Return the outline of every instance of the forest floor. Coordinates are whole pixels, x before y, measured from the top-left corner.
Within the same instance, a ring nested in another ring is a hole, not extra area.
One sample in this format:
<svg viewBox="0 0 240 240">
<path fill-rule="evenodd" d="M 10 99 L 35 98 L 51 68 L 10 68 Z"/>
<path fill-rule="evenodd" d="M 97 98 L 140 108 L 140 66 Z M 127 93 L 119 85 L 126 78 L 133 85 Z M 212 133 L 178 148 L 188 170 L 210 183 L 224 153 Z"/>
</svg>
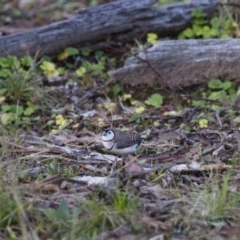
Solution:
<svg viewBox="0 0 240 240">
<path fill-rule="evenodd" d="M 240 209 L 240 170 L 239 155 L 240 137 L 239 130 L 238 85 L 233 82 L 212 79 L 207 86 L 196 86 L 191 89 L 172 90 L 148 88 L 141 91 L 109 81 L 108 71 L 122 65 L 129 52 L 119 53 L 119 49 L 111 52 L 93 51 L 86 49 L 80 51 L 70 48 L 54 57 L 45 57 L 38 61 L 26 56 L 20 59 L 9 57 L 0 59 L 0 188 L 0 239 L 124 239 L 128 240 L 143 239 L 239 239 Z M 2 3 L 2 18 L 0 24 L 0 33 L 6 35 L 47 24 L 51 22 L 70 17 L 80 8 L 79 1 L 42 1 L 29 6 L 19 7 L 20 0 Z M 116 156 L 109 153 L 103 148 L 101 141 L 101 132 L 107 128 L 114 128 L 130 132 L 138 132 L 144 139 L 136 154 L 124 156 Z M 138 48 L 136 43 L 132 48 Z M 86 0 L 82 7 L 86 6 Z"/>
</svg>

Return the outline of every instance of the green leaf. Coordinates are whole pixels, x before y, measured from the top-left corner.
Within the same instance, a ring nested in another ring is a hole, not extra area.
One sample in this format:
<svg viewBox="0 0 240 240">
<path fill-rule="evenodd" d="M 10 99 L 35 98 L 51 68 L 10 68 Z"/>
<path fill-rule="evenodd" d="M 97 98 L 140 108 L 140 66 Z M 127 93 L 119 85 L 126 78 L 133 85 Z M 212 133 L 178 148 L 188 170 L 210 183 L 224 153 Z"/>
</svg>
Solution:
<svg viewBox="0 0 240 240">
<path fill-rule="evenodd" d="M 145 101 L 146 104 L 154 107 L 157 108 L 161 107 L 161 106 L 163 102 L 163 97 L 159 94 L 155 93 L 154 95 L 153 93 L 149 99 Z"/>
<path fill-rule="evenodd" d="M 6 69 L 1 69 L 0 73 L 0 77 L 4 77 L 5 78 L 9 76 L 10 76 L 11 72 L 10 70 L 5 68 Z"/>
<path fill-rule="evenodd" d="M 121 92 L 122 88 L 119 84 L 115 84 L 113 87 L 113 89 L 112 89 L 114 97 L 115 97 Z"/>
<path fill-rule="evenodd" d="M 208 23 L 206 20 L 207 19 L 201 18 L 195 18 L 194 20 L 194 24 L 197 25 L 202 26 Z"/>
<path fill-rule="evenodd" d="M 224 81 L 222 85 L 224 90 L 227 90 L 231 88 L 232 87 L 232 83 L 230 81 L 226 81 L 225 83 Z"/>
<path fill-rule="evenodd" d="M 203 11 L 201 9 L 197 8 L 193 10 L 191 14 L 193 17 L 198 18 L 205 18 L 206 16 L 205 12 L 204 14 Z"/>
<path fill-rule="evenodd" d="M 221 107 L 218 105 L 212 104 L 214 105 L 211 105 L 210 109 L 214 111 L 218 111 Z"/>
<path fill-rule="evenodd" d="M 234 101 L 236 97 L 236 93 L 235 89 L 231 88 L 228 90 L 228 94 L 230 102 Z"/>
<path fill-rule="evenodd" d="M 182 33 L 183 35 L 184 36 L 188 38 L 193 38 L 194 37 L 194 33 L 192 29 L 190 28 L 185 29 Z"/>
<path fill-rule="evenodd" d="M 102 72 L 105 68 L 105 65 L 101 62 L 97 63 L 99 64 L 91 64 L 91 66 L 88 72 L 90 72 L 93 76 L 97 76 L 102 73 Z"/>
<path fill-rule="evenodd" d="M 84 76 L 86 72 L 86 68 L 82 66 L 80 67 L 76 70 L 77 77 L 78 76 L 79 77 L 83 77 Z"/>
<path fill-rule="evenodd" d="M 217 17 L 213 17 L 210 21 L 210 23 L 213 29 L 214 28 L 218 28 L 219 26 L 219 18 Z"/>
<path fill-rule="evenodd" d="M 236 123 L 240 123 L 240 116 L 236 117 L 233 121 Z"/>
<path fill-rule="evenodd" d="M 193 31 L 196 36 L 199 37 L 202 35 L 203 35 L 203 31 L 201 26 L 194 24 L 193 27 Z"/>
<path fill-rule="evenodd" d="M 193 100 L 192 103 L 193 107 L 194 106 L 206 107 L 206 101 L 202 100 Z"/>
<path fill-rule="evenodd" d="M 10 57 L 11 65 L 10 64 L 11 68 L 11 69 L 16 70 L 14 69 L 19 69 L 21 65 L 21 64 L 17 57 L 13 56 L 15 57 Z"/>
<path fill-rule="evenodd" d="M 31 119 L 27 117 L 22 117 L 21 119 L 22 123 L 26 124 L 30 124 L 31 123 Z"/>
<path fill-rule="evenodd" d="M 15 113 L 19 116 L 21 116 L 22 115 L 24 111 L 23 106 L 16 105 L 12 105 L 12 111 Z"/>
<path fill-rule="evenodd" d="M 58 55 L 58 60 L 64 60 L 68 58 L 70 56 L 78 55 L 79 53 L 78 49 L 72 47 L 69 47 L 65 48 L 63 52 Z"/>
<path fill-rule="evenodd" d="M 70 56 L 78 55 L 79 54 L 79 50 L 75 48 L 71 47 L 67 47 L 65 50 L 69 55 Z"/>
<path fill-rule="evenodd" d="M 211 100 L 219 100 L 226 99 L 227 98 L 226 93 L 225 91 L 215 91 L 217 92 L 212 92 L 208 98 Z"/>
<path fill-rule="evenodd" d="M 6 68 L 10 67 L 10 62 L 9 64 L 8 58 L 0 57 L 0 65 L 2 68 Z"/>
<path fill-rule="evenodd" d="M 13 113 L 5 113 L 1 114 L 1 121 L 3 125 L 6 125 L 10 123 L 14 120 L 15 120 L 15 114 Z"/>
<path fill-rule="evenodd" d="M 70 212 L 65 201 L 62 200 L 60 203 L 60 204 L 57 210 L 57 215 L 58 219 L 60 219 L 64 221 L 66 221 L 70 219 L 71 217 Z"/>
<path fill-rule="evenodd" d="M 89 56 L 91 52 L 91 49 L 87 48 L 83 48 L 81 51 L 81 54 L 84 56 Z"/>
<path fill-rule="evenodd" d="M 215 79 L 211 80 L 208 84 L 208 87 L 211 89 L 222 89 L 223 87 L 223 82 L 221 80 L 217 79 Z"/>
<path fill-rule="evenodd" d="M 208 120 L 206 119 L 200 119 L 199 122 L 199 127 L 202 128 L 207 128 L 208 124 Z"/>
<path fill-rule="evenodd" d="M 213 27 L 210 31 L 211 36 L 213 37 L 217 37 L 219 34 L 219 30 L 214 28 Z"/>
<path fill-rule="evenodd" d="M 12 108 L 12 106 L 10 105 L 5 104 L 1 106 L 1 108 L 3 112 L 7 112 L 11 110 Z"/>
<path fill-rule="evenodd" d="M 38 106 L 33 104 L 32 102 L 27 102 L 28 107 L 24 110 L 24 114 L 25 116 L 29 116 L 37 110 Z"/>
<path fill-rule="evenodd" d="M 205 38 L 210 38 L 211 36 L 211 30 L 209 26 L 204 26 L 202 30 L 203 36 L 203 38 L 207 39 Z"/>
<path fill-rule="evenodd" d="M 99 58 L 103 56 L 104 55 L 103 51 L 99 50 L 95 52 L 95 56 Z"/>
<path fill-rule="evenodd" d="M 20 61 L 23 66 L 29 67 L 33 65 L 34 61 L 30 56 L 26 56 L 22 57 Z"/>
<path fill-rule="evenodd" d="M 5 94 L 8 90 L 7 88 L 4 88 L 0 89 L 0 96 Z"/>
<path fill-rule="evenodd" d="M 56 222 L 57 221 L 56 210 L 52 208 L 47 208 L 49 209 L 43 209 L 43 212 L 48 219 L 53 222 Z"/>
<path fill-rule="evenodd" d="M 147 36 L 147 42 L 153 45 L 159 42 L 158 37 L 158 35 L 154 33 L 148 33 Z"/>
<path fill-rule="evenodd" d="M 42 61 L 44 62 L 40 65 L 40 67 L 43 71 L 45 75 L 49 77 L 54 76 L 58 76 L 59 74 L 59 73 L 56 68 L 54 63 L 46 61 Z"/>
<path fill-rule="evenodd" d="M 91 72 L 92 68 L 92 64 L 88 61 L 84 61 L 82 65 L 82 67 L 84 67 L 85 68 L 87 73 Z"/>
</svg>

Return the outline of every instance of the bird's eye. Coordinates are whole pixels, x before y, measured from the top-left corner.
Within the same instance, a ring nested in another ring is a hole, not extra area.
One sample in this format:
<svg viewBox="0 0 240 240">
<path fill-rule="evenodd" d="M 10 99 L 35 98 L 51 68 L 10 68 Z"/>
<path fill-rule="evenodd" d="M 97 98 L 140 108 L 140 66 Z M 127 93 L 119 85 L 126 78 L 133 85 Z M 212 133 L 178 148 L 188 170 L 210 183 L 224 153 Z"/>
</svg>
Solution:
<svg viewBox="0 0 240 240">
<path fill-rule="evenodd" d="M 111 134 L 111 131 L 108 131 L 108 134 Z"/>
</svg>

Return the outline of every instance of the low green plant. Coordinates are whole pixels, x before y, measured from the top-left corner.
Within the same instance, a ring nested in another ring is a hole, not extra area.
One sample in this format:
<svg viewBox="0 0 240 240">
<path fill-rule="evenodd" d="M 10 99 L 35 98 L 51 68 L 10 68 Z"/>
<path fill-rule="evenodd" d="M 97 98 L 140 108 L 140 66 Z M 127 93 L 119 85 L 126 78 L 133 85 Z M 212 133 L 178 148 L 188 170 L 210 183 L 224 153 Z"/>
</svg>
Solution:
<svg viewBox="0 0 240 240">
<path fill-rule="evenodd" d="M 127 192 L 122 192 L 119 190 L 112 194 L 108 197 L 106 202 L 104 202 L 95 198 L 91 200 L 83 201 L 82 204 L 83 211 L 80 217 L 79 228 L 78 234 L 80 234 L 83 236 L 91 238 L 98 235 L 101 232 L 113 229 L 122 224 L 128 222 L 131 224 L 132 228 L 137 228 L 137 223 L 132 224 L 132 215 L 136 214 L 137 208 L 137 199 L 134 195 Z"/>
<path fill-rule="evenodd" d="M 114 102 L 117 102 L 118 100 L 118 96 L 122 94 L 120 93 L 123 93 L 123 88 L 122 86 L 118 84 L 114 84 L 110 90 L 109 89 L 108 96 L 112 99 L 113 99 Z"/>
<path fill-rule="evenodd" d="M 215 181 L 211 181 L 207 183 L 205 189 L 201 193 L 197 192 L 196 196 L 194 192 L 191 197 L 195 196 L 197 198 L 193 201 L 195 202 L 192 209 L 189 212 L 191 217 L 195 216 L 196 217 L 204 219 L 208 221 L 213 225 L 216 225 L 224 219 L 230 216 L 234 217 L 233 212 L 237 209 L 236 215 L 239 214 L 240 204 L 240 194 L 229 191 L 230 181 L 230 174 L 225 174 L 227 175 L 223 176 L 221 184 L 220 184 Z"/>
<path fill-rule="evenodd" d="M 163 102 L 163 98 L 162 95 L 158 94 L 159 93 L 155 93 L 151 95 L 145 102 L 147 105 L 152 106 L 156 108 L 157 108 L 161 107 Z"/>
<path fill-rule="evenodd" d="M 112 203 L 113 207 L 114 210 L 118 212 L 118 214 L 123 214 L 127 216 L 131 214 L 131 213 L 136 211 L 137 204 L 137 200 L 130 192 L 117 190 L 114 195 Z"/>
<path fill-rule="evenodd" d="M 60 204 L 57 209 L 52 208 L 48 208 L 43 210 L 44 215 L 46 216 L 48 220 L 54 224 L 54 225 L 65 224 L 65 222 L 70 221 L 77 218 L 81 211 L 82 211 L 81 208 L 75 208 L 74 211 L 71 212 L 68 207 L 65 201 L 63 199 L 60 203 Z"/>
<path fill-rule="evenodd" d="M 56 77 L 60 75 L 63 75 L 65 73 L 65 69 L 61 67 L 56 67 L 56 65 L 52 62 L 44 60 L 40 65 L 39 68 L 40 66 L 40 68 L 43 72 L 45 76 L 50 77 Z"/>
<path fill-rule="evenodd" d="M 64 49 L 64 51 L 58 55 L 58 60 L 65 60 L 69 58 L 71 56 L 75 56 L 79 54 L 79 50 L 75 48 L 70 47 L 66 47 L 68 48 Z"/>
<path fill-rule="evenodd" d="M 87 73 L 88 74 L 94 77 L 99 76 L 101 80 L 106 80 L 107 76 L 106 71 L 106 60 L 107 60 L 105 56 L 103 56 L 103 52 L 99 51 L 95 53 L 95 58 L 97 61 L 97 63 L 93 63 L 91 62 L 86 60 L 82 62 L 81 66 L 76 70 L 76 75 L 79 77 L 83 78 L 84 81 L 86 82 L 88 78 L 86 78 L 83 77 L 85 76 L 87 77 Z"/>
<path fill-rule="evenodd" d="M 60 61 L 64 61 L 67 67 L 70 68 L 75 69 L 75 73 L 76 77 L 81 79 L 81 83 L 85 85 L 92 83 L 92 78 L 96 78 L 96 77 L 102 81 L 106 80 L 108 76 L 107 71 L 115 66 L 115 58 L 109 58 L 103 54 L 105 53 L 99 50 L 94 52 L 88 48 L 84 48 L 80 51 L 77 49 L 71 47 L 67 47 L 63 52 L 59 54 L 58 59 Z M 48 61 L 44 63 L 41 67 L 45 72 L 45 76 L 47 73 L 52 74 L 59 75 L 59 71 L 63 68 L 57 68 L 53 63 Z M 65 61 L 71 57 L 75 60 L 75 64 L 73 65 Z M 76 69 L 76 64 L 78 66 Z"/>
<path fill-rule="evenodd" d="M 69 165 L 71 166 L 68 166 L 66 170 L 63 172 L 63 176 L 67 178 L 70 178 L 75 176 L 75 172 L 76 172 L 73 166 Z"/>
<path fill-rule="evenodd" d="M 211 100 L 216 100 L 221 101 L 226 100 L 230 102 L 232 102 L 234 99 L 236 95 L 236 91 L 230 81 L 226 81 L 224 82 L 218 79 L 212 79 L 208 84 L 208 88 L 212 91 L 208 97 Z"/>
<path fill-rule="evenodd" d="M 5 58 L 0 58 L 0 66 L 2 69 L 0 72 L 0 109 L 1 115 L 0 124 L 6 126 L 14 124 L 16 126 L 30 124 L 31 121 L 29 117 L 36 112 L 40 107 L 34 103 L 33 99 L 37 97 L 36 85 L 37 83 L 37 75 L 35 69 L 35 64 L 33 59 L 26 56 L 20 59 L 10 56 Z"/>
<path fill-rule="evenodd" d="M 0 202 L 1 206 L 0 211 L 0 228 L 5 228 L 18 223 L 19 219 L 18 216 L 18 206 L 15 200 L 11 198 L 10 194 L 1 190 L 0 191 Z"/>
<path fill-rule="evenodd" d="M 208 83 L 208 87 L 207 91 L 201 92 L 201 98 L 210 100 L 211 101 L 201 100 L 193 100 L 192 103 L 193 106 L 199 106 L 204 108 L 207 107 L 212 109 L 215 110 L 219 108 L 223 105 L 231 105 L 236 96 L 237 92 L 235 88 L 232 83 L 233 82 L 227 81 L 222 81 L 219 79 L 213 79 Z M 216 101 L 215 105 L 214 103 L 213 105 L 212 101 Z"/>
<path fill-rule="evenodd" d="M 18 59 L 15 57 L 10 56 L 5 58 L 1 57 L 0 60 L 0 67 L 2 68 L 0 74 L 0 83 L 1 95 L 5 95 L 8 100 L 15 103 L 19 101 L 29 100 L 29 98 L 34 96 L 35 90 L 34 85 L 36 81 L 34 73 L 34 60 L 31 58 L 26 56 L 20 59 Z"/>
<path fill-rule="evenodd" d="M 153 33 L 148 33 L 147 36 L 147 43 L 154 45 L 155 44 L 159 42 L 159 40 L 157 34 Z"/>
<path fill-rule="evenodd" d="M 176 203 L 172 210 L 170 219 L 172 224 L 176 227 L 180 226 L 178 225 L 184 226 L 184 235 L 193 234 L 196 229 L 199 237 L 199 230 L 193 222 L 204 223 L 204 228 L 219 227 L 228 226 L 232 224 L 236 224 L 238 222 L 240 211 L 240 195 L 237 191 L 235 192 L 230 191 L 230 188 L 233 182 L 232 170 L 231 170 L 224 174 L 216 173 L 212 172 L 207 181 L 207 176 L 206 176 L 204 185 L 194 186 L 195 190 L 193 192 L 193 186 L 189 187 L 189 190 L 185 188 L 184 191 L 184 195 Z"/>
<path fill-rule="evenodd" d="M 60 173 L 60 168 L 57 160 L 55 158 L 54 160 L 48 163 L 47 166 L 48 166 L 47 171 L 50 175 L 56 175 Z"/>
<path fill-rule="evenodd" d="M 41 216 L 41 221 L 47 223 L 52 233 L 51 236 L 57 238 L 71 235 L 73 239 L 94 239 L 101 233 L 105 231 L 112 230 L 121 225 L 127 223 L 136 231 L 142 231 L 138 228 L 138 224 L 135 220 L 137 212 L 137 197 L 130 193 L 117 190 L 117 191 L 105 196 L 105 199 L 100 199 L 97 197 L 92 196 L 92 198 L 87 200 L 82 200 L 79 202 L 79 206 L 69 208 L 67 203 L 63 200 L 62 200 L 57 208 L 49 208 L 42 210 L 45 220 Z"/>
<path fill-rule="evenodd" d="M 214 17 L 209 21 L 207 20 L 206 15 L 201 9 L 195 9 L 192 11 L 192 15 L 193 19 L 192 22 L 192 26 L 188 28 L 181 32 L 178 36 L 179 39 L 185 39 L 202 38 L 206 39 L 207 38 L 225 38 L 232 37 L 234 34 L 234 30 L 236 29 L 237 25 L 233 20 L 234 19 L 226 18 L 228 19 L 218 17 L 218 16 Z"/>
</svg>

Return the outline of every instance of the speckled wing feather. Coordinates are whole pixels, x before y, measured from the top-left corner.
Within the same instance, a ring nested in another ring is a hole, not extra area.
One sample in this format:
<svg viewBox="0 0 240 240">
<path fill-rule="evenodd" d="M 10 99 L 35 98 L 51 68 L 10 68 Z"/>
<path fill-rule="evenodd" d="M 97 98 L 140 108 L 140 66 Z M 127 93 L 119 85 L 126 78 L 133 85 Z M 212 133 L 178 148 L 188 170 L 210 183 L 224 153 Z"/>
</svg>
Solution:
<svg viewBox="0 0 240 240">
<path fill-rule="evenodd" d="M 119 150 L 120 149 L 124 148 L 129 147 L 135 144 L 140 144 L 142 141 L 142 139 L 140 135 L 133 133 L 122 132 L 117 130 L 114 131 L 119 133 L 117 135 L 116 133 L 115 143 L 116 141 L 116 146 Z"/>
</svg>

